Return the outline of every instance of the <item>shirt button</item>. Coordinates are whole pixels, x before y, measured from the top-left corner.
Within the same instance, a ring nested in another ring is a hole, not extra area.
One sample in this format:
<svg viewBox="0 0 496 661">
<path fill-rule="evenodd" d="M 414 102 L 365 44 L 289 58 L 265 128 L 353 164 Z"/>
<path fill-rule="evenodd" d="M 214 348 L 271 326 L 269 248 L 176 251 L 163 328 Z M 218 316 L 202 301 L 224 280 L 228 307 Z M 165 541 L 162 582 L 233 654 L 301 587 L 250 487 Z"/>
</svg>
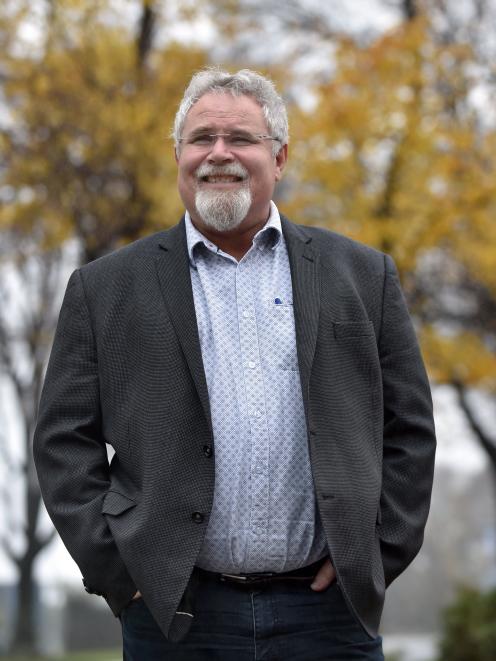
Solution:
<svg viewBox="0 0 496 661">
<path fill-rule="evenodd" d="M 245 318 L 249 318 L 250 316 L 250 315 L 249 311 L 245 310 L 244 312 L 243 310 L 243 317 Z"/>
<path fill-rule="evenodd" d="M 206 457 L 211 457 L 213 453 L 212 447 L 209 445 L 204 445 L 203 448 L 203 452 Z"/>
<path fill-rule="evenodd" d="M 248 365 L 250 369 L 254 369 L 256 366 L 256 362 L 252 361 L 250 361 L 249 360 Z"/>
<path fill-rule="evenodd" d="M 262 412 L 259 410 L 255 410 L 254 415 L 254 417 L 259 418 L 262 416 Z"/>
<path fill-rule="evenodd" d="M 193 512 L 192 515 L 192 520 L 196 523 L 202 523 L 204 519 L 204 515 L 202 513 L 198 512 Z"/>
</svg>

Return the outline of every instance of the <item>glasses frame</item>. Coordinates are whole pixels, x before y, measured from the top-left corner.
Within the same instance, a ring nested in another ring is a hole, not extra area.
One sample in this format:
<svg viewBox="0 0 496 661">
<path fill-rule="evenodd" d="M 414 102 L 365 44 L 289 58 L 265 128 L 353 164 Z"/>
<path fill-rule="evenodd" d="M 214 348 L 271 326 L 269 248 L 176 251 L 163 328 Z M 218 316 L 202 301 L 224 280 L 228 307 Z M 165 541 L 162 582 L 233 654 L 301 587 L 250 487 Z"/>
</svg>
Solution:
<svg viewBox="0 0 496 661">
<path fill-rule="evenodd" d="M 216 139 L 210 144 L 199 145 L 191 142 L 187 142 L 188 137 L 181 137 L 177 140 L 179 144 L 185 143 L 188 146 L 200 149 L 212 149 L 216 143 L 218 138 L 227 138 L 233 135 L 236 135 L 235 131 L 234 133 L 215 133 L 213 134 L 205 133 L 205 137 L 214 138 Z M 230 149 L 244 149 L 248 147 L 257 145 L 264 140 L 270 140 L 280 142 L 282 141 L 278 138 L 267 134 L 257 134 L 245 133 L 246 137 L 249 137 L 255 139 L 254 141 L 245 145 L 233 145 L 226 142 Z"/>
</svg>

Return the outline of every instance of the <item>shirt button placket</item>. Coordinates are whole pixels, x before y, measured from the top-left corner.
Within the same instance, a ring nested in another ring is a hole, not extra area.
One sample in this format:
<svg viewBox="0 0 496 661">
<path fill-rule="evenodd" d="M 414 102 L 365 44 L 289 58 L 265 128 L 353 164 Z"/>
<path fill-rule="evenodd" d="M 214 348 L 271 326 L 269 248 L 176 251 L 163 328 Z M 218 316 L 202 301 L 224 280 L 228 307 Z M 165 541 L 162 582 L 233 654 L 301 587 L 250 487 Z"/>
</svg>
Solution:
<svg viewBox="0 0 496 661">
<path fill-rule="evenodd" d="M 260 359 L 259 335 L 257 325 L 257 317 L 254 307 L 254 292 L 257 285 L 253 262 L 262 256 L 248 253 L 243 263 L 239 265 L 237 270 L 236 285 L 241 354 L 246 391 L 247 405 L 250 416 L 251 442 L 251 462 L 250 466 L 251 504 L 249 525 L 251 532 L 248 549 L 247 565 L 260 563 L 260 546 L 265 545 L 268 520 L 268 472 L 264 468 L 268 461 L 268 434 L 263 376 Z"/>
</svg>

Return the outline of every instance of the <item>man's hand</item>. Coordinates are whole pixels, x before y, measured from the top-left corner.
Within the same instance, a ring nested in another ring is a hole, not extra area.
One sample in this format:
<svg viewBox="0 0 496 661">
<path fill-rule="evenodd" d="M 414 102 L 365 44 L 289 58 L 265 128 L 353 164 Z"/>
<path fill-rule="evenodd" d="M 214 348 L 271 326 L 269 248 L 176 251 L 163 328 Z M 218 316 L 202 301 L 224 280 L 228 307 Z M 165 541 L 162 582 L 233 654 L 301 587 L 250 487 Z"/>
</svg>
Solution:
<svg viewBox="0 0 496 661">
<path fill-rule="evenodd" d="M 336 572 L 330 560 L 331 559 L 327 559 L 321 567 L 315 577 L 310 587 L 315 591 L 323 591 L 328 588 L 330 584 L 334 581 L 336 577 Z"/>
<path fill-rule="evenodd" d="M 142 595 L 141 594 L 138 590 L 133 597 L 132 600 L 135 600 L 141 598 Z"/>
</svg>

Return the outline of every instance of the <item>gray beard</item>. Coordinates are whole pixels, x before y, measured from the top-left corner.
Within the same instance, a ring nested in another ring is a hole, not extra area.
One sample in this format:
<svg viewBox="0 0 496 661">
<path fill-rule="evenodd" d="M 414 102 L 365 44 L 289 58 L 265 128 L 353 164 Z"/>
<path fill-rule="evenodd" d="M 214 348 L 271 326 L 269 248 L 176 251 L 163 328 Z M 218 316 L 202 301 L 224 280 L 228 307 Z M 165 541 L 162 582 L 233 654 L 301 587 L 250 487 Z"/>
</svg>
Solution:
<svg viewBox="0 0 496 661">
<path fill-rule="evenodd" d="M 236 191 L 217 191 L 197 190 L 195 197 L 195 203 L 196 209 L 204 224 L 208 227 L 217 231 L 222 232 L 234 229 L 239 226 L 246 217 L 250 208 L 252 202 L 251 193 L 247 186 Z"/>
</svg>

